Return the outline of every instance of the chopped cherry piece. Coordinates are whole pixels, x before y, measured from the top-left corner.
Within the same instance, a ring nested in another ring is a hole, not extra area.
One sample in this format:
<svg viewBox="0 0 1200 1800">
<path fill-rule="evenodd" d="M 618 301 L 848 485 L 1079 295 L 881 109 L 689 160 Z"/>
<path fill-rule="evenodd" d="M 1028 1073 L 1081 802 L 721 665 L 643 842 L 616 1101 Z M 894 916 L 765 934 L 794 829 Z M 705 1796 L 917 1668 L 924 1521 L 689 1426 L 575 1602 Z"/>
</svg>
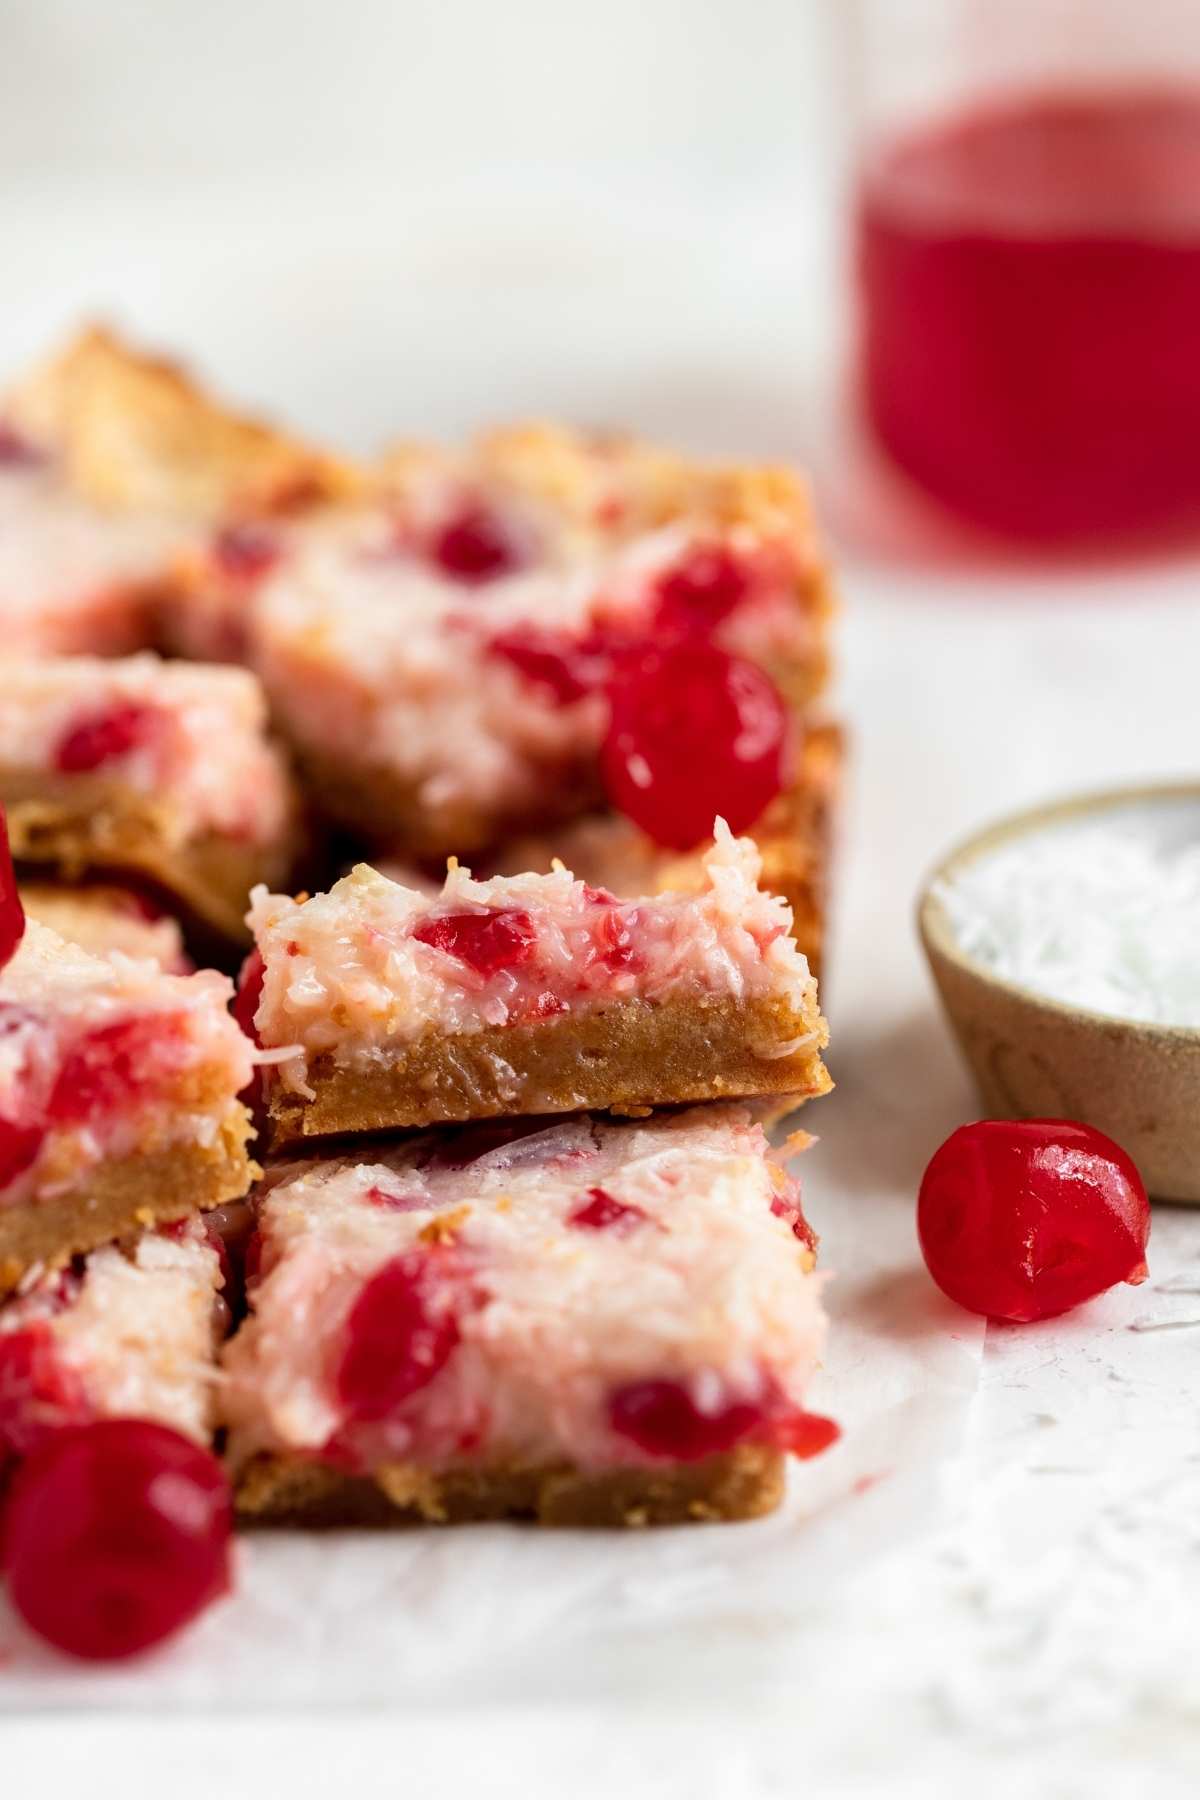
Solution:
<svg viewBox="0 0 1200 1800">
<path fill-rule="evenodd" d="M 618 670 L 610 686 L 611 717 L 600 761 L 609 800 L 657 843 L 678 850 L 690 849 L 711 835 L 718 814 L 736 834 L 753 825 L 783 788 L 787 770 L 788 712 L 776 687 L 760 668 L 700 641 L 686 641 L 648 654 Z"/>
<path fill-rule="evenodd" d="M 165 1426 L 137 1419 L 95 1421 L 52 1437 L 18 1471 L 5 1512 L 5 1561 L 12 1602 L 30 1627 L 57 1648 L 89 1661 L 131 1657 L 174 1634 L 229 1588 L 232 1508 L 229 1484 L 212 1454 Z"/>
<path fill-rule="evenodd" d="M 809 1459 L 822 1453 L 841 1438 L 841 1429 L 835 1421 L 824 1416 L 797 1410 L 774 1422 L 772 1429 L 772 1441 L 781 1449 L 799 1459 Z"/>
<path fill-rule="evenodd" d="M 133 1018 L 96 1029 L 79 1040 L 63 1060 L 49 1099 L 48 1112 L 56 1122 L 77 1123 L 120 1106 L 131 1096 L 155 1087 L 169 1066 L 163 1057 L 169 1042 L 170 1018 L 159 1014 L 152 1018 Z"/>
<path fill-rule="evenodd" d="M 19 1126 L 0 1115 L 0 1191 L 8 1186 L 30 1167 L 38 1156 L 45 1134 L 39 1126 Z"/>
<path fill-rule="evenodd" d="M 803 1214 L 798 1184 L 792 1184 L 786 1193 L 776 1193 L 770 1203 L 770 1211 L 787 1222 L 795 1237 L 810 1251 L 815 1253 L 818 1247 L 818 1237 Z"/>
<path fill-rule="evenodd" d="M 345 1346 L 336 1376 L 339 1397 L 357 1421 L 373 1421 L 387 1417 L 414 1393 L 428 1384 L 446 1363 L 461 1338 L 455 1303 L 460 1282 L 455 1279 L 457 1266 L 452 1254 L 438 1249 L 409 1251 L 391 1260 L 363 1287 L 347 1322 Z"/>
<path fill-rule="evenodd" d="M 527 681 L 546 690 L 559 705 L 569 704 L 603 688 L 612 669 L 612 650 L 603 633 L 594 630 L 581 638 L 546 627 L 529 625 L 512 627 L 495 635 L 488 643 L 489 653 L 509 662 Z"/>
<path fill-rule="evenodd" d="M 528 961 L 533 953 L 536 935 L 530 914 L 520 909 L 496 909 L 488 911 L 443 914 L 420 923 L 412 933 L 416 939 L 460 961 L 485 977 Z"/>
<path fill-rule="evenodd" d="M 0 806 L 0 971 L 12 959 L 24 935 L 26 919 L 17 884 L 11 855 L 5 812 Z"/>
<path fill-rule="evenodd" d="M 473 585 L 482 584 L 517 571 L 525 560 L 522 549 L 503 520 L 481 503 L 471 502 L 441 524 L 430 541 L 429 554 L 445 573 L 460 582 Z"/>
<path fill-rule="evenodd" d="M 614 905 L 599 914 L 595 922 L 594 939 L 599 960 L 612 972 L 627 971 L 638 972 L 646 966 L 644 956 L 635 948 L 635 933 L 639 918 L 638 908 Z"/>
<path fill-rule="evenodd" d="M 161 731 L 163 716 L 157 709 L 135 703 L 125 703 L 82 719 L 64 733 L 55 750 L 55 767 L 64 774 L 88 772 L 154 743 Z"/>
<path fill-rule="evenodd" d="M 30 1455 L 56 1430 L 83 1422 L 89 1414 L 83 1387 L 75 1371 L 58 1356 L 54 1337 L 46 1320 L 42 1319 L 0 1335 L 0 1474 L 9 1460 Z"/>
<path fill-rule="evenodd" d="M 623 1233 L 647 1217 L 645 1210 L 634 1204 L 621 1202 L 600 1186 L 588 1189 L 587 1199 L 568 1215 L 568 1224 L 577 1227 L 596 1230 L 616 1228 Z"/>
<path fill-rule="evenodd" d="M 255 1016 L 261 999 L 265 976 L 265 965 L 260 951 L 256 948 L 246 956 L 238 976 L 235 996 L 232 1006 L 233 1016 L 245 1034 L 259 1045 L 260 1041 L 255 1021 Z"/>
<path fill-rule="evenodd" d="M 768 1421 L 761 1405 L 753 1401 L 731 1401 L 716 1412 L 702 1412 L 686 1388 L 677 1381 L 652 1379 L 627 1384 L 609 1395 L 609 1417 L 612 1428 L 646 1453 L 684 1463 L 728 1451 L 751 1435 L 762 1435 Z"/>
<path fill-rule="evenodd" d="M 752 572 L 744 558 L 727 545 L 719 543 L 695 544 L 678 564 L 666 571 L 657 582 L 658 601 L 656 623 L 662 631 L 711 632 L 748 597 L 753 585 Z"/>
<path fill-rule="evenodd" d="M 257 581 L 273 567 L 281 555 L 281 547 L 277 536 L 260 525 L 248 522 L 229 526 L 219 532 L 213 543 L 213 557 L 221 572 L 235 581 L 250 583 Z"/>
<path fill-rule="evenodd" d="M 936 1283 L 960 1305 L 991 1318 L 1024 1322 L 1056 1316 L 1122 1282 L 1137 1284 L 1146 1279 L 1150 1211 L 1145 1189 L 1132 1160 L 1117 1144 L 1089 1126 L 1062 1120 L 1032 1119 L 1015 1121 L 984 1120 L 961 1127 L 938 1149 L 924 1173 L 918 1203 L 918 1231 L 924 1259 Z"/>
</svg>

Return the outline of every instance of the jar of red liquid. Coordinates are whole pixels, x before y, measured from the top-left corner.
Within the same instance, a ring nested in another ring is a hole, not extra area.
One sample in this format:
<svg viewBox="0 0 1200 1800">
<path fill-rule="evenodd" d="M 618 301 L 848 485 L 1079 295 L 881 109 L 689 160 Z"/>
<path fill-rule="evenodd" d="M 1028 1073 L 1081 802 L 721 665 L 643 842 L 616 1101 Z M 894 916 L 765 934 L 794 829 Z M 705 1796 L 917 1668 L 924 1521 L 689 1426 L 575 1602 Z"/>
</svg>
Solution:
<svg viewBox="0 0 1200 1800">
<path fill-rule="evenodd" d="M 1200 527 L 1200 4 L 1193 0 L 863 0 L 858 15 L 866 124 L 857 176 L 856 219 L 862 397 L 874 432 L 893 459 L 932 495 L 972 521 L 1012 537 L 1064 542 Z"/>
</svg>

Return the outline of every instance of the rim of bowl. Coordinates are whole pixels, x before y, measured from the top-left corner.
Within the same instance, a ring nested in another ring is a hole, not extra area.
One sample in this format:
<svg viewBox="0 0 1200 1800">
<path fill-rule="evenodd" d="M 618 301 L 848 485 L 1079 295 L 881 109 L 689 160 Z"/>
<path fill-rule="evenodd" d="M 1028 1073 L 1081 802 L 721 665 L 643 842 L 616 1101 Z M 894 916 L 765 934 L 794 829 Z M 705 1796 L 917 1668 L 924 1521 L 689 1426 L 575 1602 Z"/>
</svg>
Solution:
<svg viewBox="0 0 1200 1800">
<path fill-rule="evenodd" d="M 917 928 L 927 955 L 934 950 L 978 980 L 1016 1000 L 1111 1031 L 1120 1030 L 1200 1048 L 1200 1027 L 1166 1024 L 1085 1007 L 1057 999 L 1023 983 L 1002 976 L 963 949 L 933 889 L 960 868 L 1001 845 L 1058 822 L 1123 808 L 1141 802 L 1193 802 L 1200 810 L 1200 781 L 1165 781 L 1122 788 L 1093 791 L 1048 802 L 996 820 L 955 844 L 932 868 L 921 885 L 917 903 Z"/>
</svg>

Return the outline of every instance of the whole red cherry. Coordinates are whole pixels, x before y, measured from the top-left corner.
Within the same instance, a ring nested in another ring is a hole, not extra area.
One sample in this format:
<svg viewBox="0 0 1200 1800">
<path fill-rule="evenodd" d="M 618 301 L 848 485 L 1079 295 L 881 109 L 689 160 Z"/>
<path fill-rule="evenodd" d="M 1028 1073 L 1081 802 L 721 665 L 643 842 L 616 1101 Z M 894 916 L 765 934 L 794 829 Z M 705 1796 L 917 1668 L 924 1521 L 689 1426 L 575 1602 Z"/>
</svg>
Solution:
<svg viewBox="0 0 1200 1800">
<path fill-rule="evenodd" d="M 4 1514 L 4 1566 L 13 1605 L 33 1630 L 58 1648 L 86 1660 L 114 1660 L 134 1655 L 174 1634 L 229 1588 L 232 1505 L 228 1481 L 211 1452 L 163 1425 L 140 1419 L 123 1418 L 98 1421 L 53 1433 L 18 1469 Z"/>
<path fill-rule="evenodd" d="M 683 852 L 712 836 L 715 817 L 722 816 L 735 834 L 751 827 L 785 786 L 789 756 L 789 717 L 785 701 L 764 670 L 699 639 L 684 639 L 620 663 L 609 686 L 610 721 L 601 752 L 601 773 L 610 803 L 659 845 Z"/>
<path fill-rule="evenodd" d="M 956 1130 L 935 1153 L 923 1175 L 916 1216 L 921 1247 L 930 1274 L 948 1296 L 970 1310 L 997 1320 L 1028 1322 L 1061 1314 L 1120 1283 L 1141 1283 L 1147 1276 L 1146 1250 L 1151 1216 L 1145 1188 L 1131 1158 L 1112 1140 L 1089 1126 L 1063 1119 L 981 1120 Z"/>
</svg>

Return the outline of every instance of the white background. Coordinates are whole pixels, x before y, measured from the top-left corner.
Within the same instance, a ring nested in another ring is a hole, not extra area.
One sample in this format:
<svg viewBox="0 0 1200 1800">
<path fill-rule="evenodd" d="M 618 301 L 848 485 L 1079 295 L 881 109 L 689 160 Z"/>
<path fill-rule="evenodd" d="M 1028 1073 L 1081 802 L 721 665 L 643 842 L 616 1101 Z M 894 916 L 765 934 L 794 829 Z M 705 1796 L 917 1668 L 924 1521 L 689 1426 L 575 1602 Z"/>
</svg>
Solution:
<svg viewBox="0 0 1200 1800">
<path fill-rule="evenodd" d="M 0 11 L 0 357 L 11 367 L 95 308 L 193 356 L 227 388 L 356 447 L 398 434 L 455 433 L 489 417 L 543 411 L 663 433 L 698 447 L 812 459 L 838 536 L 845 592 L 842 699 L 856 738 L 829 998 L 839 1092 L 823 1106 L 807 1180 L 810 1209 L 844 1267 L 853 1263 L 856 1214 L 903 1222 L 925 1157 L 973 1103 L 930 998 L 909 923 L 919 876 L 949 840 L 995 814 L 1070 788 L 1195 771 L 1200 622 L 1194 561 L 1037 570 L 934 541 L 905 513 L 884 510 L 846 426 L 836 373 L 842 321 L 833 248 L 849 88 L 829 7 L 792 0 L 508 0 L 343 0 L 343 5 L 11 0 Z M 16 1794 L 617 1794 L 1110 1795 L 1195 1792 L 1200 1750 L 1200 1445 L 1193 1394 L 1200 1316 L 1200 1223 L 1183 1211 L 1158 1219 L 1150 1282 L 1052 1328 L 988 1333 L 975 1399 L 916 1506 L 890 1513 L 897 1547 L 813 1602 L 788 1593 L 786 1631 L 751 1616 L 737 1634 L 648 1658 L 630 1643 L 626 1672 L 563 1655 L 562 1680 L 484 1707 L 456 1688 L 426 1705 L 255 1719 L 252 1683 L 237 1716 L 5 1718 L 0 1730 L 0 1791 Z M 897 1285 L 897 1354 L 928 1301 L 915 1249 Z"/>
</svg>

